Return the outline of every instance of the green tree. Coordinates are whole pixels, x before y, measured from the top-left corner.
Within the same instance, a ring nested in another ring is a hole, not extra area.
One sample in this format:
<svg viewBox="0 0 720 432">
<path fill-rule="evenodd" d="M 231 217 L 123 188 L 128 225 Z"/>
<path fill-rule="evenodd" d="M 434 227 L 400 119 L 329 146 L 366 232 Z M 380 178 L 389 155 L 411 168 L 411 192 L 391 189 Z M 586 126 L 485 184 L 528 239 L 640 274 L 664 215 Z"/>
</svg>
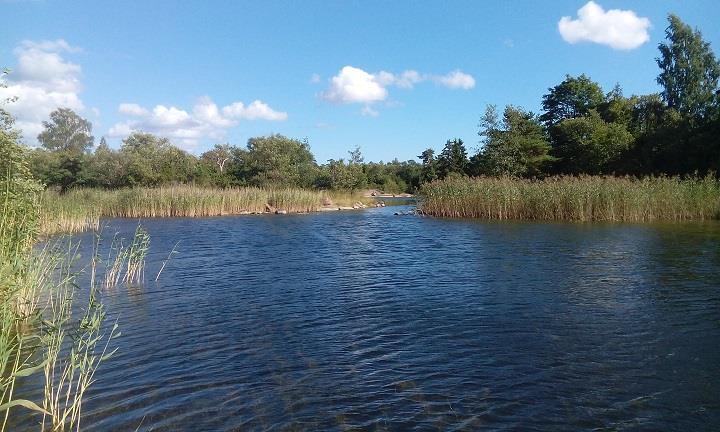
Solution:
<svg viewBox="0 0 720 432">
<path fill-rule="evenodd" d="M 252 184 L 261 185 L 308 187 L 312 186 L 317 172 L 317 165 L 313 155 L 310 151 L 309 143 L 305 140 L 292 139 L 281 135 L 277 134 L 271 136 L 250 138 L 247 145 L 247 150 L 243 155 L 244 173 Z"/>
<path fill-rule="evenodd" d="M 92 124 L 87 120 L 81 117 L 71 110 L 67 108 L 60 108 L 50 113 L 50 121 L 43 121 L 44 130 L 36 137 L 43 147 L 52 151 L 64 151 L 75 155 L 83 153 L 92 148 L 94 140 L 92 134 Z"/>
<path fill-rule="evenodd" d="M 609 123 L 618 123 L 630 127 L 633 117 L 633 110 L 637 97 L 626 98 L 620 85 L 616 84 L 612 91 L 611 91 L 605 96 L 605 100 L 599 105 L 597 110 L 603 119 L 604 120 Z"/>
<path fill-rule="evenodd" d="M 87 158 L 87 166 L 85 172 L 85 176 L 84 183 L 89 186 L 105 188 L 117 188 L 127 185 L 127 176 L 125 160 L 121 153 L 110 148 L 103 136 L 92 155 Z"/>
<path fill-rule="evenodd" d="M 720 74 L 720 67 L 711 48 L 709 43 L 703 40 L 702 35 L 698 30 L 693 31 L 690 26 L 684 23 L 676 15 L 670 14 L 668 18 L 669 24 L 665 32 L 667 41 L 659 44 L 660 56 L 656 61 L 661 70 L 656 82 L 663 88 L 661 95 L 668 107 L 694 119 L 699 119 L 707 115 L 712 108 L 717 107 L 718 99 L 717 91 Z"/>
<path fill-rule="evenodd" d="M 555 159 L 549 155 L 551 147 L 545 136 L 544 130 L 538 119 L 534 114 L 512 106 L 507 106 L 504 111 L 502 122 L 498 122 L 496 109 L 492 105 L 487 107 L 486 112 L 480 124 L 481 128 L 479 135 L 483 137 L 483 147 L 477 160 L 480 173 L 494 176 L 503 175 L 526 177 L 534 177 L 540 175 L 547 164 Z"/>
<path fill-rule="evenodd" d="M 229 143 L 224 144 L 217 144 L 210 150 L 203 153 L 200 158 L 211 165 L 218 170 L 220 174 L 224 174 L 227 164 L 232 162 L 232 149 Z"/>
<path fill-rule="evenodd" d="M 4 101 L 0 101 L 0 258 L 16 256 L 19 251 L 31 247 L 37 230 L 38 206 L 38 197 L 42 187 L 33 178 L 27 162 L 28 150 L 19 143 L 19 133 L 14 127 L 14 119 L 3 107 Z M 0 285 L 5 284 L 12 288 L 12 281 L 8 276 L 13 277 L 13 267 L 17 263 L 9 262 L 0 262 Z M 0 80 L 0 87 L 5 85 Z"/>
<path fill-rule="evenodd" d="M 349 157 L 347 166 L 349 185 L 348 189 L 353 192 L 366 186 L 367 182 L 367 177 L 364 169 L 363 162 L 364 158 L 359 147 L 355 147 L 352 151 L 348 151 Z"/>
<path fill-rule="evenodd" d="M 462 140 L 457 138 L 452 140 L 447 140 L 447 141 L 437 160 L 437 168 L 439 177 L 443 178 L 453 173 L 462 175 L 466 174 L 466 170 L 468 165 L 467 151 Z"/>
<path fill-rule="evenodd" d="M 606 174 L 614 170 L 620 158 L 630 147 L 633 140 L 632 134 L 622 124 L 605 122 L 595 110 L 591 110 L 587 116 L 563 120 L 557 127 L 556 155 L 560 158 L 559 165 L 561 172 L 569 173 Z"/>
<path fill-rule="evenodd" d="M 550 92 L 543 96 L 542 105 L 544 112 L 539 119 L 550 129 L 565 119 L 575 118 L 584 116 L 604 102 L 604 96 L 602 88 L 584 74 L 577 77 L 566 76 L 565 80 L 558 85 L 548 89 Z"/>
<path fill-rule="evenodd" d="M 422 162 L 422 168 L 420 178 L 421 183 L 430 182 L 438 178 L 437 173 L 437 162 L 435 159 L 435 153 L 433 149 L 429 148 L 421 153 L 418 157 Z"/>
<path fill-rule="evenodd" d="M 172 145 L 168 139 L 159 137 L 149 133 L 135 132 L 123 140 L 121 151 L 124 161 L 128 184 L 132 186 L 154 186 L 164 184 L 189 182 L 194 178 L 196 159 L 186 152 Z"/>
</svg>

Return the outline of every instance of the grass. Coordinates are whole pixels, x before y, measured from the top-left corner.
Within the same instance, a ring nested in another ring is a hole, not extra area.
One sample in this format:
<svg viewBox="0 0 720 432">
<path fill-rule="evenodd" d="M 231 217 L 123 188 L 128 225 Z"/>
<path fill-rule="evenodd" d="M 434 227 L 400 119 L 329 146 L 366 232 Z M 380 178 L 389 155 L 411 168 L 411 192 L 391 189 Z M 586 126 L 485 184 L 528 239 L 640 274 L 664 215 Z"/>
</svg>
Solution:
<svg viewBox="0 0 720 432">
<path fill-rule="evenodd" d="M 108 254 L 108 263 L 101 260 L 96 251 L 89 266 L 79 271 L 76 266 L 77 245 L 58 239 L 37 248 L 40 188 L 38 184 L 8 168 L 0 180 L 0 431 L 10 430 L 13 416 L 22 411 L 35 413 L 39 431 L 79 431 L 84 397 L 100 364 L 114 352 L 109 350 L 110 342 L 119 335 L 116 323 L 110 330 L 104 326 L 106 312 L 96 293 L 102 285 L 98 268 L 111 269 L 120 267 L 127 261 L 128 282 L 140 282 L 144 276 L 144 259 L 149 243 L 147 233 L 138 228 L 128 253 L 118 252 Z M 42 396 L 33 400 L 25 398 L 18 390 L 21 380 L 43 375 L 44 391 Z M 89 272 L 91 282 L 80 288 L 77 277 L 81 271 Z M 80 296 L 75 296 L 82 287 L 89 290 L 87 303 L 80 303 Z M 105 279 L 115 277 L 107 270 L 104 275 Z M 119 263 L 115 262 L 118 256 L 128 259 Z"/>
<path fill-rule="evenodd" d="M 720 218 L 720 181 L 710 176 L 702 178 L 650 177 L 639 179 L 628 177 L 581 176 L 576 177 L 565 176 L 536 180 L 509 178 L 457 178 L 435 181 L 424 186 L 420 194 L 422 211 L 431 216 L 491 219 L 554 220 L 581 221 L 613 221 L 636 222 L 665 221 L 707 220 Z"/>
<path fill-rule="evenodd" d="M 317 211 L 325 204 L 330 203 L 334 206 L 351 206 L 354 202 L 368 200 L 357 194 L 297 189 L 269 189 L 252 187 L 220 189 L 184 185 L 171 187 L 122 189 L 116 190 L 86 189 L 76 189 L 63 194 L 52 191 L 44 191 L 41 201 L 40 232 L 45 236 L 61 233 L 73 233 L 90 230 L 98 230 L 101 217 L 152 218 L 150 217 L 202 217 L 256 213 L 264 213 L 270 210 L 283 210 L 289 213 L 304 213 Z"/>
</svg>

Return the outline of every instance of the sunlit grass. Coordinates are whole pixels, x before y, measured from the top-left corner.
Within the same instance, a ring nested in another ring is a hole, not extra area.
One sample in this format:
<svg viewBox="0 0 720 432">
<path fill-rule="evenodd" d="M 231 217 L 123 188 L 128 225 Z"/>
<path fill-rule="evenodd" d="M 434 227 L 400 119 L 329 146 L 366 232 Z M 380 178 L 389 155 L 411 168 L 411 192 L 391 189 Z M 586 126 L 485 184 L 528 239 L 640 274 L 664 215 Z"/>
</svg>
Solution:
<svg viewBox="0 0 720 432">
<path fill-rule="evenodd" d="M 560 220 L 585 221 L 615 221 L 642 222 L 658 220 L 704 220 L 720 218 L 720 181 L 712 177 L 682 179 L 673 177 L 648 177 L 644 178 L 587 176 L 573 177 L 568 176 L 534 180 L 507 178 L 458 178 L 436 181 L 425 185 L 421 192 L 421 209 L 425 214 L 443 217 L 460 217 L 490 219 Z"/>
<path fill-rule="evenodd" d="M 45 236 L 60 233 L 74 233 L 98 229 L 101 217 L 151 218 L 158 217 L 204 217 L 253 213 L 263 213 L 275 210 L 280 210 L 289 213 L 301 213 L 314 212 L 327 205 L 338 206 L 349 206 L 358 201 L 368 201 L 357 194 L 288 188 L 276 189 L 248 187 L 244 188 L 206 188 L 187 185 L 169 187 L 121 189 L 117 190 L 85 189 L 75 189 L 63 194 L 50 190 L 44 192 L 41 201 L 40 231 Z"/>
</svg>

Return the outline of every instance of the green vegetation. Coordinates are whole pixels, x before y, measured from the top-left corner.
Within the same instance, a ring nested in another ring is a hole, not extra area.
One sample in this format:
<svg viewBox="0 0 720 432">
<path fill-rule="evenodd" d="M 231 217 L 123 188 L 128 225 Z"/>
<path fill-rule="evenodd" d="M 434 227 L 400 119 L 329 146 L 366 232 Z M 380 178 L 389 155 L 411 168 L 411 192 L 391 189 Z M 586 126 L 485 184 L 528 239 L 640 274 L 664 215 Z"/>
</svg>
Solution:
<svg viewBox="0 0 720 432">
<path fill-rule="evenodd" d="M 14 130 L 12 117 L 0 107 L 0 412 L 2 419 L 0 431 L 9 430 L 11 415 L 19 410 L 35 412 L 40 430 L 79 430 L 83 399 L 100 363 L 112 354 L 109 350 L 110 342 L 119 335 L 116 325 L 107 331 L 103 325 L 106 313 L 97 296 L 98 264 L 108 265 L 95 256 L 89 266 L 90 281 L 87 304 L 80 304 L 76 295 L 79 289 L 74 262 L 77 255 L 77 245 L 62 246 L 62 242 L 48 244 L 39 250 L 33 249 L 38 237 L 41 185 L 32 178 L 27 161 L 27 149 L 18 144 L 18 132 Z M 31 400 L 20 397 L 17 390 L 21 381 L 31 376 L 42 376 L 44 391 L 42 400 Z"/>
<path fill-rule="evenodd" d="M 423 213 L 434 216 L 497 219 L 645 222 L 663 220 L 677 221 L 686 220 L 704 220 L 720 218 L 720 181 L 712 177 L 680 179 L 676 177 L 648 177 L 644 178 L 587 176 L 575 177 L 566 176 L 541 179 L 524 179 L 505 177 L 452 178 L 437 181 L 424 185 L 421 195 Z"/>
<path fill-rule="evenodd" d="M 720 65 L 710 47 L 699 31 L 693 30 L 676 16 L 670 14 L 665 43 L 659 44 L 660 56 L 657 60 L 660 71 L 657 81 L 662 88 L 661 93 L 626 97 L 618 84 L 608 93 L 586 75 L 568 76 L 560 83 L 549 89 L 542 99 L 543 112 L 537 115 L 513 106 L 506 107 L 500 120 L 495 106 L 489 106 L 480 122 L 481 149 L 469 159 L 462 157 L 466 151 L 461 142 L 449 140 L 438 159 L 431 148 L 419 155 L 422 160 L 421 179 L 427 181 L 452 175 L 487 176 L 510 176 L 524 178 L 542 178 L 555 175 L 630 175 L 635 177 L 669 175 L 689 176 L 720 173 Z"/>
<path fill-rule="evenodd" d="M 94 152 L 78 145 L 61 145 L 57 143 L 75 140 L 80 136 L 85 136 L 84 142 L 92 142 L 93 138 L 88 134 L 92 126 L 67 108 L 52 112 L 53 123 L 46 123 L 46 130 L 38 137 L 43 147 L 30 152 L 30 166 L 34 176 L 50 188 L 63 192 L 79 187 L 111 189 L 131 187 L 154 187 L 184 184 L 192 184 L 196 186 L 225 188 L 234 187 L 289 188 L 348 191 L 352 192 L 365 188 L 377 189 L 391 193 L 412 192 L 419 184 L 420 165 L 415 161 L 383 163 L 363 163 L 359 148 L 350 152 L 348 160 L 330 160 L 324 165 L 317 164 L 306 140 L 297 140 L 278 135 L 250 138 L 245 148 L 225 144 L 219 145 L 197 157 L 172 145 L 168 139 L 141 132 L 129 134 L 118 150 L 110 149 L 103 137 Z M 57 127 L 56 123 L 68 123 L 63 127 Z"/>
<path fill-rule="evenodd" d="M 424 194 L 429 197 L 442 189 L 453 195 L 453 188 L 476 190 L 475 184 L 488 184 L 490 176 L 514 189 L 516 184 L 545 185 L 587 183 L 588 191 L 600 186 L 609 188 L 601 197 L 616 197 L 618 207 L 626 206 L 626 195 L 611 192 L 616 185 L 678 185 L 674 189 L 696 184 L 698 175 L 707 182 L 720 171 L 720 64 L 699 31 L 693 29 L 671 14 L 665 42 L 660 44 L 658 57 L 660 93 L 625 97 L 619 84 L 608 93 L 586 75 L 568 76 L 544 95 L 540 115 L 509 105 L 499 114 L 495 106 L 488 106 L 480 122 L 481 148 L 470 156 L 462 139 L 447 140 L 439 154 L 428 148 L 418 156 L 422 162 L 365 163 L 359 148 L 351 150 L 348 158 L 317 164 L 306 139 L 300 140 L 278 135 L 251 138 L 244 147 L 221 143 L 197 157 L 175 147 L 168 139 L 137 131 L 128 135 L 117 150 L 110 148 L 103 138 L 93 152 L 92 124 L 65 107 L 53 112 L 38 140 L 43 147 L 29 152 L 29 169 L 48 189 L 42 196 L 42 234 L 98 229 L 100 217 L 208 216 L 272 211 L 303 212 L 318 210 L 323 204 L 352 205 L 355 192 L 368 188 L 394 193 L 418 191 L 425 182 Z M 618 217 L 622 220 L 641 220 L 669 217 L 655 211 Z M 568 211 L 569 219 L 614 219 L 615 213 L 600 216 Z M 586 176 L 629 176 L 645 180 L 594 178 Z M 548 181 L 511 183 L 507 177 Z M 478 181 L 454 179 L 469 176 L 484 177 Z M 462 214 L 444 206 L 441 214 Z M 573 187 L 553 189 L 557 193 L 575 191 Z M 557 179 L 553 176 L 578 176 L 579 180 Z M 641 199 L 663 198 L 654 192 Z M 538 219 L 566 213 L 559 210 Z M 468 201 L 479 202 L 477 197 L 468 196 Z M 698 217 L 709 217 L 702 213 L 691 213 Z M 520 211 L 517 217 L 531 217 Z M 445 183 L 430 183 L 447 178 Z"/>
<path fill-rule="evenodd" d="M 293 211 L 308 211 L 317 206 L 317 197 L 286 190 L 341 191 L 353 193 L 362 189 L 377 189 L 388 193 L 416 192 L 424 182 L 459 176 L 507 176 L 536 179 L 559 175 L 681 176 L 714 175 L 720 171 L 720 64 L 699 31 L 690 28 L 674 15 L 670 15 L 666 42 L 660 44 L 658 57 L 660 93 L 626 97 L 618 84 L 607 93 L 587 75 L 568 76 L 542 96 L 543 113 L 537 114 L 509 105 L 499 114 L 495 106 L 488 106 L 480 122 L 481 148 L 470 156 L 462 139 L 447 140 L 439 154 L 429 147 L 418 156 L 421 161 L 365 163 L 359 148 L 350 151 L 348 158 L 317 164 L 306 139 L 299 140 L 279 135 L 249 138 L 245 148 L 223 143 L 197 157 L 176 147 L 167 139 L 138 131 L 128 135 L 117 150 L 110 148 L 103 138 L 92 153 L 92 124 L 65 107 L 53 112 L 38 140 L 43 147 L 30 152 L 30 168 L 34 176 L 51 189 L 62 193 L 79 188 L 111 189 L 161 187 L 161 192 L 111 192 L 108 199 L 83 190 L 100 209 L 62 209 L 60 219 L 68 215 L 81 226 L 93 226 L 101 215 L 116 216 L 211 215 L 255 211 L 267 204 Z M 278 189 L 296 197 L 278 204 L 273 197 L 257 197 Z M 214 191 L 204 198 L 200 188 L 230 189 L 228 193 Z M 173 193 L 166 192 L 167 186 L 194 185 Z M 142 197 L 153 203 L 128 202 Z M 48 206 L 58 200 L 51 195 Z M 188 193 L 184 200 L 175 195 Z"/>
<path fill-rule="evenodd" d="M 543 114 L 535 115 L 511 106 L 506 107 L 501 122 L 494 106 L 489 106 L 480 124 L 481 150 L 467 161 L 455 161 L 450 170 L 428 150 L 423 153 L 423 179 L 441 178 L 422 187 L 423 211 L 429 215 L 497 219 L 526 219 L 594 221 L 632 221 L 714 219 L 720 218 L 720 186 L 716 176 L 720 168 L 720 65 L 699 32 L 693 30 L 674 15 L 670 15 L 666 42 L 661 44 L 657 62 L 661 70 L 657 80 L 664 90 L 659 94 L 624 97 L 619 85 L 606 95 L 599 85 L 586 76 L 568 77 L 542 97 Z M 463 149 L 450 149 L 457 144 L 449 141 L 443 153 L 463 154 Z"/>
</svg>

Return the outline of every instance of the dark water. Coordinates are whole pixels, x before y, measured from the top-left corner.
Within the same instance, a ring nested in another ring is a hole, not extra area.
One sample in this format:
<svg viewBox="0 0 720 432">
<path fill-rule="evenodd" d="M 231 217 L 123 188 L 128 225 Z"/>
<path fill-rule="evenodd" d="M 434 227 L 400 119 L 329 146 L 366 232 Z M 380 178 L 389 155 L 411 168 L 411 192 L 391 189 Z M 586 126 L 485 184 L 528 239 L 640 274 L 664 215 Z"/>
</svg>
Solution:
<svg viewBox="0 0 720 432">
<path fill-rule="evenodd" d="M 150 281 L 168 252 L 179 239 L 179 252 L 156 283 L 104 293 L 105 301 L 121 326 L 120 351 L 101 367 L 85 405 L 85 431 L 177 431 L 274 430 L 718 430 L 720 426 L 720 224 L 648 225 L 499 223 L 393 216 L 398 207 L 354 212 L 306 215 L 143 220 L 153 239 L 148 273 Z M 118 231 L 129 237 L 138 221 L 112 220 L 106 232 Z M 89 247 L 91 235 L 80 236 Z M 20 391 L 33 392 L 31 382 Z"/>
</svg>

